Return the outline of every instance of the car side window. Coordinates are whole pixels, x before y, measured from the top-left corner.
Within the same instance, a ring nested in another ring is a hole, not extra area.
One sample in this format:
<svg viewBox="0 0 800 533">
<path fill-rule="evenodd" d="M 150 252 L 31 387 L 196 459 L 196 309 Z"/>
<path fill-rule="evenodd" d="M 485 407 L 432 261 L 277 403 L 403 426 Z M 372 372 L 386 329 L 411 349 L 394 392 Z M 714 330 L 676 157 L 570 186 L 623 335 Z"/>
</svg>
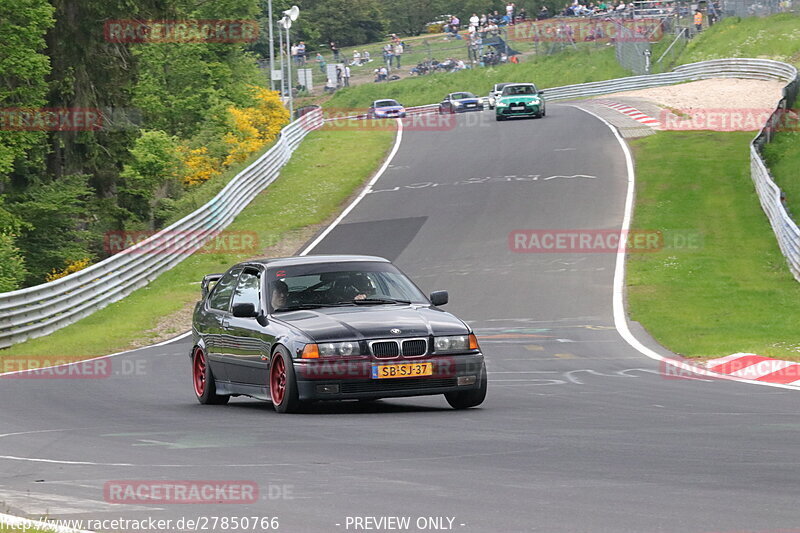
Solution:
<svg viewBox="0 0 800 533">
<path fill-rule="evenodd" d="M 241 271 L 241 267 L 228 272 L 218 281 L 208 299 L 208 304 L 210 308 L 222 311 L 228 311 L 230 299 L 234 289 L 234 285 Z"/>
<path fill-rule="evenodd" d="M 240 304 L 252 304 L 256 310 L 260 310 L 260 276 L 257 271 L 245 270 L 240 276 L 233 294 L 233 305 Z"/>
</svg>

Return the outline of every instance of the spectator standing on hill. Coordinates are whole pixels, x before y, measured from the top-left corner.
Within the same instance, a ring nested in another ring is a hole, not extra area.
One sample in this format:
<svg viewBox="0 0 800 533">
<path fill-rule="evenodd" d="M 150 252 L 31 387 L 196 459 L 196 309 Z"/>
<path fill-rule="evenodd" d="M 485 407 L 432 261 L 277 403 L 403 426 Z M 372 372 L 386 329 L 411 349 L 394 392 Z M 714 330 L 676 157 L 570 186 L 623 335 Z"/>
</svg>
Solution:
<svg viewBox="0 0 800 533">
<path fill-rule="evenodd" d="M 515 4 L 513 2 L 509 2 L 506 6 L 506 15 L 511 23 L 513 23 L 514 17 L 515 8 Z"/>
<path fill-rule="evenodd" d="M 401 68 L 401 57 L 404 52 L 404 47 L 402 42 L 398 41 L 394 46 L 393 52 L 396 63 L 396 68 L 399 69 Z"/>
<path fill-rule="evenodd" d="M 469 20 L 469 24 L 470 28 L 476 28 L 479 26 L 480 20 L 476 13 L 473 13 Z"/>
<path fill-rule="evenodd" d="M 318 52 L 316 56 L 316 60 L 320 70 L 323 74 L 326 72 L 326 62 L 323 55 L 319 52 Z"/>
<path fill-rule="evenodd" d="M 547 7 L 548 6 L 542 5 L 537 16 L 538 21 L 539 20 L 544 20 L 548 18 L 549 18 L 549 11 Z"/>
<path fill-rule="evenodd" d="M 384 62 L 387 68 L 387 69 L 391 69 L 393 56 L 393 49 L 392 45 L 387 43 L 383 49 L 383 54 Z"/>
<path fill-rule="evenodd" d="M 293 62 L 296 64 L 299 64 L 298 53 L 298 45 L 294 44 L 296 45 L 292 45 L 290 49 Z"/>
<path fill-rule="evenodd" d="M 368 50 L 365 50 L 363 54 L 363 63 L 367 63 L 372 61 L 371 58 L 370 54 Z"/>
<path fill-rule="evenodd" d="M 702 31 L 703 17 L 702 13 L 700 9 L 695 10 L 694 18 L 694 22 L 695 28 L 698 33 Z"/>
<path fill-rule="evenodd" d="M 353 58 L 351 64 L 354 65 L 361 65 L 361 55 L 359 51 L 355 50 L 353 53 Z"/>
<path fill-rule="evenodd" d="M 351 76 L 351 71 L 350 66 L 346 65 L 345 66 L 343 70 L 343 87 L 347 87 L 351 86 L 349 81 Z"/>
<path fill-rule="evenodd" d="M 333 54 L 333 58 L 335 62 L 339 62 L 340 61 L 339 50 L 335 43 L 336 42 L 331 41 L 329 45 L 330 49 Z"/>
</svg>

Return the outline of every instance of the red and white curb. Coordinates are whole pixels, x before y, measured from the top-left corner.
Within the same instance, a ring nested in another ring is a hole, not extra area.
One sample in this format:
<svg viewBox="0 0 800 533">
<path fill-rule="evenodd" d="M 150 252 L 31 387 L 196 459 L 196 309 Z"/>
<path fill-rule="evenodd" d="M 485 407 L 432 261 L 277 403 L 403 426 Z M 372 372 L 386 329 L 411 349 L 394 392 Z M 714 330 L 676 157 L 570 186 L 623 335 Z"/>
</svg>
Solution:
<svg viewBox="0 0 800 533">
<path fill-rule="evenodd" d="M 606 101 L 601 101 L 598 102 L 605 106 L 615 110 L 633 119 L 642 124 L 655 129 L 661 129 L 661 122 L 655 118 L 648 115 L 633 107 L 627 105 L 614 102 Z"/>
<path fill-rule="evenodd" d="M 707 361 L 704 365 L 706 369 L 716 373 L 758 382 L 788 385 L 800 386 L 800 363 L 775 359 L 750 353 L 737 353 L 728 356 Z"/>
</svg>

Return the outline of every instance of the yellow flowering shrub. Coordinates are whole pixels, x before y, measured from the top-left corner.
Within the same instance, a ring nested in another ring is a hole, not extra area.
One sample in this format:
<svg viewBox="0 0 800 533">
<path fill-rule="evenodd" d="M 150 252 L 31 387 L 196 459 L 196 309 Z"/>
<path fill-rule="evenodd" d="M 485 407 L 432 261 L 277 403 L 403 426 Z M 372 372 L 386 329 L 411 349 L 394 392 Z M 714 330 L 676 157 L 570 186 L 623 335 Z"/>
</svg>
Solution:
<svg viewBox="0 0 800 533">
<path fill-rule="evenodd" d="M 92 263 L 89 257 L 82 259 L 68 262 L 66 267 L 60 271 L 53 269 L 50 273 L 46 275 L 46 281 L 49 282 L 62 278 L 72 273 L 77 272 L 87 267 Z"/>
<path fill-rule="evenodd" d="M 230 166 L 245 160 L 253 153 L 261 149 L 274 140 L 282 128 L 289 120 L 289 112 L 282 104 L 278 92 L 255 86 L 249 86 L 255 101 L 254 107 L 241 108 L 231 107 L 228 110 L 232 127 L 232 131 L 225 134 L 224 139 L 229 148 L 224 164 Z"/>
<path fill-rule="evenodd" d="M 200 184 L 221 173 L 220 166 L 220 162 L 210 155 L 206 147 L 202 147 L 193 149 L 183 146 L 180 151 L 184 165 L 184 172 L 183 180 L 184 184 L 191 186 Z"/>
</svg>

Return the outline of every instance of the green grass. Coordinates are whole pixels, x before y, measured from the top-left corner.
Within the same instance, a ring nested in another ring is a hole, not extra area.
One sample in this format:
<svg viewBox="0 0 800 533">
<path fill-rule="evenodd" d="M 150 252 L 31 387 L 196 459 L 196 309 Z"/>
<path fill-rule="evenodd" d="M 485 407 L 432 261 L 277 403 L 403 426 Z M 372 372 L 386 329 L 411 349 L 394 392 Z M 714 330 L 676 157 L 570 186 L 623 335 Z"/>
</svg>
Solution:
<svg viewBox="0 0 800 533">
<path fill-rule="evenodd" d="M 795 222 L 800 220 L 800 131 L 785 131 L 777 134 L 771 143 L 764 146 L 763 153 L 766 162 L 778 186 L 784 191 L 788 208 Z"/>
<path fill-rule="evenodd" d="M 507 64 L 496 67 L 470 69 L 454 73 L 442 73 L 411 78 L 390 83 L 366 84 L 340 90 L 324 106 L 338 108 L 366 108 L 375 100 L 381 98 L 393 98 L 408 106 L 423 105 L 439 102 L 447 93 L 462 90 L 486 96 L 494 83 L 507 82 L 533 82 L 543 88 L 608 79 L 626 76 L 628 72 L 617 63 L 612 45 L 599 48 L 595 45 L 583 45 L 578 48 L 547 56 L 532 56 L 518 64 Z"/>
<path fill-rule="evenodd" d="M 394 138 L 394 131 L 373 131 L 361 129 L 338 129 L 312 132 L 302 143 L 276 181 L 256 198 L 225 231 L 255 231 L 259 238 L 259 249 L 264 249 L 277 243 L 290 232 L 325 221 L 340 210 L 344 201 L 375 171 L 385 156 Z M 161 318 L 173 314 L 199 298 L 199 282 L 204 274 L 223 271 L 247 256 L 239 254 L 195 254 L 142 289 L 76 323 L 47 336 L 32 340 L 0 351 L 0 357 L 12 355 L 42 355 L 87 356 L 109 353 L 129 347 L 133 341 L 146 341 Z"/>
<path fill-rule="evenodd" d="M 690 41 L 680 58 L 679 63 L 683 64 L 705 60 L 731 57 L 762 58 L 784 61 L 800 67 L 800 16 L 787 13 L 765 17 L 752 17 L 743 19 L 736 17 L 725 19 L 711 28 L 704 31 L 698 36 Z"/>
<path fill-rule="evenodd" d="M 693 357 L 716 357 L 738 352 L 750 352 L 786 359 L 800 360 L 800 285 L 792 277 L 761 207 L 750 178 L 748 145 L 753 133 L 685 132 L 661 132 L 656 135 L 632 141 L 636 160 L 636 207 L 633 228 L 663 230 L 668 235 L 700 235 L 701 244 L 693 248 L 666 247 L 661 252 L 629 254 L 627 279 L 628 307 L 631 318 L 642 323 L 659 342 L 677 353 Z"/>
</svg>

